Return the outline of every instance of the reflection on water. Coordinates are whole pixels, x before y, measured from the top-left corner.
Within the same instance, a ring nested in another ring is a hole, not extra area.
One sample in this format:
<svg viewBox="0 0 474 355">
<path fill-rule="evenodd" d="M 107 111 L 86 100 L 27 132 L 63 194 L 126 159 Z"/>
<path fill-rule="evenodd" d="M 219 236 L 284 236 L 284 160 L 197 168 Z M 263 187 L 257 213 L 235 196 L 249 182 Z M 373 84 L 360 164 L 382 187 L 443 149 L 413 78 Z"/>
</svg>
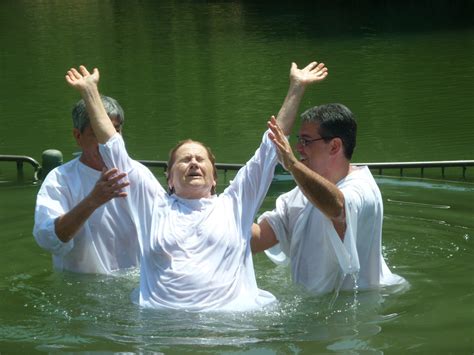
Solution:
<svg viewBox="0 0 474 355">
<path fill-rule="evenodd" d="M 53 273 L 46 273 L 35 276 L 24 274 L 8 277 L 7 298 L 11 302 L 7 313 L 20 315 L 14 322 L 10 321 L 0 326 L 0 338 L 5 342 L 23 342 L 43 351 L 70 350 L 85 348 L 93 349 L 97 341 L 109 341 L 122 349 L 156 350 L 164 346 L 180 345 L 229 346 L 245 346 L 278 342 L 334 342 L 334 347 L 348 346 L 353 341 L 359 342 L 380 332 L 381 328 L 379 324 L 397 318 L 396 314 L 380 315 L 384 301 L 390 295 L 385 291 L 341 293 L 331 307 L 331 295 L 314 297 L 292 287 L 279 288 L 279 303 L 262 311 L 247 313 L 195 313 L 171 311 L 157 311 L 139 309 L 128 300 L 131 287 L 139 281 L 137 271 L 118 277 L 106 277 Z M 267 283 L 290 286 L 289 273 L 282 269 L 267 270 L 268 278 Z"/>
<path fill-rule="evenodd" d="M 418 179 L 377 177 L 385 205 L 383 240 L 383 253 L 391 270 L 409 280 L 409 287 L 366 292 L 341 292 L 334 301 L 334 295 L 312 296 L 292 284 L 289 268 L 277 267 L 262 254 L 255 255 L 254 260 L 258 286 L 273 293 L 280 302 L 260 312 L 237 314 L 166 312 L 140 309 L 131 302 L 130 293 L 138 284 L 138 270 L 114 277 L 52 272 L 50 255 L 36 245 L 32 236 L 32 207 L 38 186 L 10 184 L 1 187 L 0 220 L 6 233 L 2 240 L 5 252 L 0 273 L 0 316 L 0 350 L 5 351 L 118 351 L 152 351 L 168 353 L 195 352 L 239 353 L 356 352 L 404 352 L 414 349 L 425 352 L 465 350 L 471 348 L 474 293 L 472 259 L 474 253 L 473 240 L 473 210 L 474 190 L 471 183 L 429 181 Z M 274 181 L 261 211 L 273 208 L 277 196 L 295 185 L 289 181 Z M 10 210 L 15 211 L 15 217 L 10 217 Z"/>
<path fill-rule="evenodd" d="M 71 133 L 70 108 L 77 99 L 76 92 L 66 90 L 62 75 L 68 67 L 82 63 L 101 68 L 103 93 L 117 97 L 126 110 L 127 121 L 124 134 L 131 153 L 135 158 L 166 160 L 168 150 L 177 140 L 192 136 L 212 146 L 219 162 L 243 163 L 255 149 L 270 114 L 277 112 L 287 88 L 289 63 L 294 60 L 301 65 L 316 57 L 324 60 L 332 73 L 324 85 L 307 93 L 301 109 L 323 102 L 344 102 L 355 112 L 360 126 L 355 161 L 407 161 L 472 159 L 473 113 L 472 86 L 474 71 L 472 0 L 444 0 L 397 2 L 330 2 L 300 1 L 283 4 L 272 1 L 97 1 L 24 1 L 0 1 L 0 43 L 0 102 L 2 129 L 0 148 L 1 154 L 25 154 L 36 158 L 47 148 L 60 149 L 68 161 L 76 149 Z M 264 255 L 254 256 L 258 285 L 278 296 L 278 305 L 260 312 L 244 314 L 200 314 L 141 310 L 130 302 L 130 291 L 139 284 L 136 271 L 114 278 L 56 273 L 51 270 L 51 256 L 36 245 L 32 236 L 33 207 L 38 187 L 29 183 L 30 168 L 25 168 L 25 181 L 15 184 L 16 167 L 0 165 L 0 217 L 2 252 L 0 275 L 0 352 L 125 352 L 277 354 L 286 353 L 406 353 L 414 350 L 425 353 L 472 353 L 474 328 L 473 232 L 474 228 L 474 184 L 421 179 L 377 177 L 385 203 L 383 251 L 390 268 L 410 282 L 410 289 L 340 293 L 334 301 L 333 295 L 311 296 L 292 285 L 288 268 L 275 267 Z M 274 182 L 261 210 L 272 209 L 279 194 L 292 188 L 291 179 Z M 221 190 L 231 176 L 218 177 Z M 457 181 L 462 174 L 456 169 L 450 173 Z"/>
</svg>

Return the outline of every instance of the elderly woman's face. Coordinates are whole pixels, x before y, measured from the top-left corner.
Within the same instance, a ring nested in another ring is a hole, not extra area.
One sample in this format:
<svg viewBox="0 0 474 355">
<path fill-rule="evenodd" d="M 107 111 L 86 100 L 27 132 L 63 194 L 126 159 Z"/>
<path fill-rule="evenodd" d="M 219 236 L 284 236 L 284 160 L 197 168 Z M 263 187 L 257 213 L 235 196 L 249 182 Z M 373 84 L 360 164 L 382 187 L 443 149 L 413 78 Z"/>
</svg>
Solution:
<svg viewBox="0 0 474 355">
<path fill-rule="evenodd" d="M 169 173 L 169 186 L 174 189 L 176 195 L 183 198 L 194 199 L 206 197 L 210 197 L 212 188 L 216 185 L 213 172 L 214 168 L 206 150 L 201 144 L 193 142 L 191 143 L 186 143 L 179 147 L 175 154 L 175 161 Z"/>
</svg>

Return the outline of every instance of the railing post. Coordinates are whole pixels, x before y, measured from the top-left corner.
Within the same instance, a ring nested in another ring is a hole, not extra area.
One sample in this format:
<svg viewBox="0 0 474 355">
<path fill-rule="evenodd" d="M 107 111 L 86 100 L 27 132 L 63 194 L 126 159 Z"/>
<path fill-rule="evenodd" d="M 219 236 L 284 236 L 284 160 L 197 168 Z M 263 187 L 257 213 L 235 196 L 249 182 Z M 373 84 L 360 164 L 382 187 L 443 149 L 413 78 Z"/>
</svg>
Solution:
<svg viewBox="0 0 474 355">
<path fill-rule="evenodd" d="M 19 180 L 23 180 L 24 176 L 23 171 L 23 161 L 18 160 L 16 163 L 17 167 L 17 179 Z"/>
</svg>

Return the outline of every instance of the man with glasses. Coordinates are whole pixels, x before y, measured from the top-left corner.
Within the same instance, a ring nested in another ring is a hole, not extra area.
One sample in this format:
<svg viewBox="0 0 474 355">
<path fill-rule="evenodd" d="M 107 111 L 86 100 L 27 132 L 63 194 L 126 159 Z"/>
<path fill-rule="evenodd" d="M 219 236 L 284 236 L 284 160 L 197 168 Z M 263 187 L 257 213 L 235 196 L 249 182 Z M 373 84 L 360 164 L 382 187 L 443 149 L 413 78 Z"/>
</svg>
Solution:
<svg viewBox="0 0 474 355">
<path fill-rule="evenodd" d="M 328 104 L 311 108 L 302 114 L 302 122 L 296 147 L 301 159 L 296 158 L 284 134 L 278 127 L 272 130 L 281 162 L 294 178 L 298 186 L 276 199 L 276 209 L 262 214 L 252 229 L 252 249 L 253 253 L 266 250 L 267 255 L 276 263 L 291 263 L 292 278 L 295 283 L 303 285 L 307 290 L 316 293 L 324 293 L 341 289 L 367 289 L 403 283 L 403 278 L 391 273 L 384 260 L 381 246 L 383 211 L 383 205 L 380 191 L 368 167 L 358 167 L 349 164 L 355 147 L 357 125 L 352 113 L 348 108 L 341 104 Z"/>
</svg>

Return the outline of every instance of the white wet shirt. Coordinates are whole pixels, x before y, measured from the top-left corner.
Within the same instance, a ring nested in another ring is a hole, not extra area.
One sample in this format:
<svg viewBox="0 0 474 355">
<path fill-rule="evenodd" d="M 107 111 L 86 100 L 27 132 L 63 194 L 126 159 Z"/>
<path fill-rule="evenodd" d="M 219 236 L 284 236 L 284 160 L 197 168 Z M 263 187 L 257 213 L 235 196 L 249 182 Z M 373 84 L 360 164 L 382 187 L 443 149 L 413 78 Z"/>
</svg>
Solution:
<svg viewBox="0 0 474 355">
<path fill-rule="evenodd" d="M 353 289 L 354 282 L 350 274 L 358 274 L 357 286 L 361 289 L 367 289 L 406 282 L 402 277 L 391 273 L 383 258 L 381 241 L 382 236 L 383 205 L 380 191 L 367 166 L 361 167 L 354 167 L 352 172 L 336 184 L 344 195 L 347 228 L 342 242 L 330 219 L 310 203 L 298 187 L 278 198 L 275 210 L 266 212 L 259 217 L 259 221 L 267 219 L 280 243 L 265 253 L 276 263 L 290 263 L 293 281 L 304 286 L 313 293 L 324 293 L 340 289 Z"/>
<path fill-rule="evenodd" d="M 168 195 L 156 179 L 151 180 L 141 175 L 129 174 L 128 178 L 130 182 L 128 201 L 136 222 L 140 229 L 140 246 L 142 251 L 139 294 L 136 301 L 143 307 L 166 309 L 180 309 L 190 311 L 246 311 L 259 309 L 275 301 L 274 295 L 257 288 L 250 246 L 251 228 L 256 212 L 264 198 L 272 180 L 276 161 L 276 153 L 272 143 L 265 134 L 260 147 L 222 194 L 208 198 L 190 200 Z M 100 145 L 100 151 L 107 166 L 115 166 L 124 171 L 128 171 L 132 160 L 128 157 L 122 137 L 117 134 L 104 145 Z"/>
<path fill-rule="evenodd" d="M 54 269 L 83 273 L 111 274 L 119 270 L 139 266 L 139 253 L 138 234 L 132 219 L 129 213 L 126 201 L 119 198 L 111 200 L 94 211 L 72 239 L 68 242 L 64 243 L 56 236 L 54 223 L 55 219 L 69 211 L 87 196 L 92 190 L 100 177 L 101 173 L 85 165 L 77 158 L 56 168 L 49 173 L 43 182 L 37 196 L 33 234 L 38 244 L 46 250 L 52 253 Z M 146 176 L 153 176 L 146 167 L 134 161 L 133 168 Z"/>
</svg>

